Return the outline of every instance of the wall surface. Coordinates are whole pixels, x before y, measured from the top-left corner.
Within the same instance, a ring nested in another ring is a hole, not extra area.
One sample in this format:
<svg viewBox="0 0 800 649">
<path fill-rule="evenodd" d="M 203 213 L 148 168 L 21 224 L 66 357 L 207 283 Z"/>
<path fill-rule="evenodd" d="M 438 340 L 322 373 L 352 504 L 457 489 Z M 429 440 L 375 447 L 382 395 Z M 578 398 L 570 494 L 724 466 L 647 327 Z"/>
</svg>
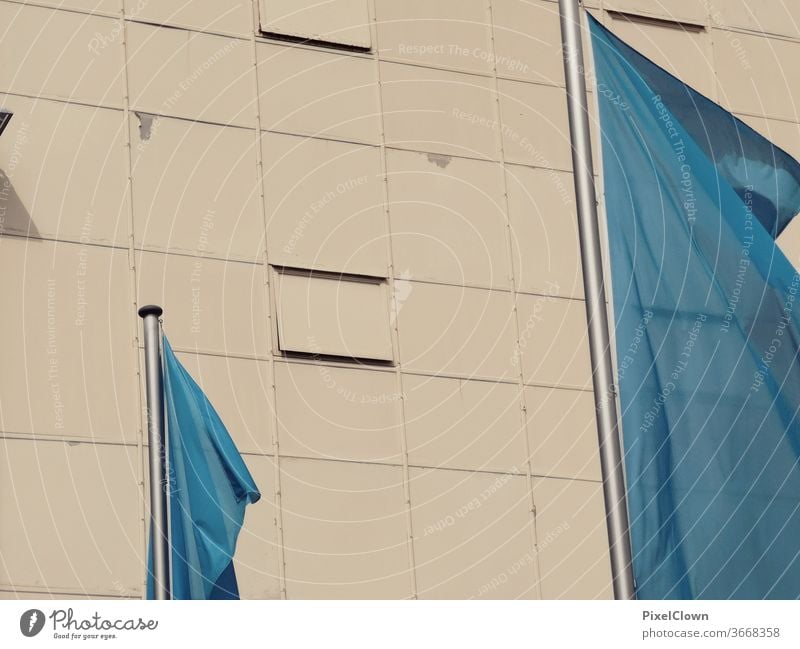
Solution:
<svg viewBox="0 0 800 649">
<path fill-rule="evenodd" d="M 0 338 L 0 597 L 142 597 L 146 551 L 145 422 L 139 305 L 162 304 L 166 334 L 227 425 L 265 497 L 249 509 L 236 558 L 242 596 L 255 598 L 609 598 L 611 592 L 577 239 L 557 6 L 549 0 L 224 0 L 0 0 L 0 104 L 15 114 L 0 142 Z M 616 33 L 793 153 L 800 156 L 799 10 L 792 1 L 751 4 L 744 0 L 594 0 L 586 4 Z M 800 229 L 786 233 L 788 251 L 800 250 Z M 297 44 L 294 37 L 339 44 Z"/>
</svg>

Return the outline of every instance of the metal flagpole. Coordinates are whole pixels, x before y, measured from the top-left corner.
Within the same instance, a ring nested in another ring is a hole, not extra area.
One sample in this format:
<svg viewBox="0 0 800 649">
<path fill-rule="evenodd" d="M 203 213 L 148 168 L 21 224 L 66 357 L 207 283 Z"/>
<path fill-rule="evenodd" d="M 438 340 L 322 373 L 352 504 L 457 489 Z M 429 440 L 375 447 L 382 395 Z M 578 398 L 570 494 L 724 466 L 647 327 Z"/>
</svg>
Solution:
<svg viewBox="0 0 800 649">
<path fill-rule="evenodd" d="M 159 318 L 163 312 L 160 306 L 148 305 L 140 308 L 138 314 L 143 320 L 148 422 L 151 528 L 153 568 L 154 599 L 159 600 L 171 599 L 170 584 L 170 561 L 167 493 L 166 458 L 163 381 L 160 348 L 160 327 Z"/>
<path fill-rule="evenodd" d="M 614 383 L 598 220 L 583 60 L 579 0 L 559 0 L 559 4 L 575 189 L 576 193 L 582 266 L 592 368 L 601 465 L 614 595 L 616 599 L 635 599 L 635 590 L 632 567 L 626 496 Z"/>
</svg>

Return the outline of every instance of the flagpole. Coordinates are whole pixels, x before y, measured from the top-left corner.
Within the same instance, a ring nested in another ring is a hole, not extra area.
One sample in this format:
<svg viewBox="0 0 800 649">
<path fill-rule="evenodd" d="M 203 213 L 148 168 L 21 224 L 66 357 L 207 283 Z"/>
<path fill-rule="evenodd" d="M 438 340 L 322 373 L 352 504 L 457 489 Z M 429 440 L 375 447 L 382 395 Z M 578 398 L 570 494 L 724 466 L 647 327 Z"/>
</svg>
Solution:
<svg viewBox="0 0 800 649">
<path fill-rule="evenodd" d="M 583 59 L 579 0 L 559 0 L 562 41 L 572 153 L 574 182 L 577 204 L 579 233 L 597 425 L 614 597 L 618 599 L 635 599 L 635 589 L 632 567 L 627 506 L 615 392 L 599 230 Z"/>
<path fill-rule="evenodd" d="M 143 320 L 148 424 L 150 491 L 151 529 L 154 599 L 159 600 L 171 600 L 170 583 L 170 566 L 167 491 L 165 430 L 164 423 L 164 404 L 163 381 L 160 347 L 160 325 L 159 318 L 163 312 L 160 306 L 148 305 L 140 308 L 138 314 Z"/>
</svg>

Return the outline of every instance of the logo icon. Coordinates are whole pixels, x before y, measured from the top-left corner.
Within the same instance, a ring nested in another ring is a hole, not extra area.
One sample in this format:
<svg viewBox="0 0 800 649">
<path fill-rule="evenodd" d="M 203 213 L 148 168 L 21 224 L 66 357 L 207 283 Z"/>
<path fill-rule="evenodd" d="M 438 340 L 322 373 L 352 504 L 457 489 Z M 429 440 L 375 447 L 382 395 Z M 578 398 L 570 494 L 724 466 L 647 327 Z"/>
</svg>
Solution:
<svg viewBox="0 0 800 649">
<path fill-rule="evenodd" d="M 41 610 L 35 609 L 31 609 L 22 613 L 20 620 L 20 629 L 23 635 L 27 637 L 32 637 L 37 635 L 42 629 L 45 623 L 45 615 Z"/>
<path fill-rule="evenodd" d="M 413 285 L 411 281 L 412 275 L 409 269 L 405 269 L 395 278 L 394 287 L 394 299 L 391 305 L 390 323 L 394 326 L 397 316 L 413 290 Z"/>
</svg>

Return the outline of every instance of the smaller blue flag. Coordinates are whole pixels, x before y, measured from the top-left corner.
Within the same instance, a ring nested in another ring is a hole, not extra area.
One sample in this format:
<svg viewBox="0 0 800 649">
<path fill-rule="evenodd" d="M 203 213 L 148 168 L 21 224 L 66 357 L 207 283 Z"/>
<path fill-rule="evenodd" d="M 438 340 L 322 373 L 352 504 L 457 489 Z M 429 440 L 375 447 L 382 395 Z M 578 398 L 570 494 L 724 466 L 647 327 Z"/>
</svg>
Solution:
<svg viewBox="0 0 800 649">
<path fill-rule="evenodd" d="M 206 396 L 175 356 L 165 335 L 163 341 L 163 358 L 166 426 L 167 433 L 172 599 L 239 599 L 238 587 L 233 566 L 233 557 L 239 532 L 242 526 L 247 504 L 260 500 L 258 488 L 224 425 Z M 153 598 L 152 551 L 147 586 L 148 600 Z"/>
</svg>

